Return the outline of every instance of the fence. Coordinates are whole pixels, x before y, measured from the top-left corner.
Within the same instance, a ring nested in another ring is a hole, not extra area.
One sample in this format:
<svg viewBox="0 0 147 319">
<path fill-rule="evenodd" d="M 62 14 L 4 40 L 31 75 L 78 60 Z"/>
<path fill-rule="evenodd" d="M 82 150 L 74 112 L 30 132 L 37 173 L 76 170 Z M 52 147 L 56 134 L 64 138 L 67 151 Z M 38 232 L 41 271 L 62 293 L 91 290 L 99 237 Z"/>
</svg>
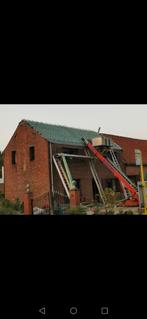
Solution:
<svg viewBox="0 0 147 319">
<path fill-rule="evenodd" d="M 54 214 L 59 215 L 63 215 L 65 213 L 66 207 L 70 206 L 69 205 L 69 200 L 67 196 L 67 195 L 64 194 L 58 191 L 54 191 L 53 201 L 54 205 Z"/>
<path fill-rule="evenodd" d="M 50 194 L 51 193 L 47 192 L 35 198 L 33 198 L 33 212 L 34 216 L 36 214 L 49 214 L 51 213 L 50 204 L 51 200 L 50 202 Z"/>
<path fill-rule="evenodd" d="M 50 205 L 51 201 L 51 195 L 48 191 L 47 193 L 43 193 L 43 194 L 35 198 L 33 198 L 33 213 L 34 215 L 43 214 L 51 214 L 51 209 Z M 52 197 L 53 207 L 53 214 L 58 215 L 63 215 L 66 209 L 69 205 L 69 201 L 68 197 L 64 194 L 58 191 L 54 191 L 53 198 Z"/>
</svg>

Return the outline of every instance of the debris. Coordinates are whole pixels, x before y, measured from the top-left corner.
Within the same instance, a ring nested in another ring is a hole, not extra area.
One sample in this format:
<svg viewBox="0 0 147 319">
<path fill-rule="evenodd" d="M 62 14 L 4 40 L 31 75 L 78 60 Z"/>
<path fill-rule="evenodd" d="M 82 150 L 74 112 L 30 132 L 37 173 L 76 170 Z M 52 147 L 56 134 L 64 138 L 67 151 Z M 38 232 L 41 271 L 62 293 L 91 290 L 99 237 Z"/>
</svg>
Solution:
<svg viewBox="0 0 147 319">
<path fill-rule="evenodd" d="M 33 215 L 36 215 L 47 214 L 46 209 L 43 209 L 38 207 L 34 207 L 33 210 Z"/>
</svg>

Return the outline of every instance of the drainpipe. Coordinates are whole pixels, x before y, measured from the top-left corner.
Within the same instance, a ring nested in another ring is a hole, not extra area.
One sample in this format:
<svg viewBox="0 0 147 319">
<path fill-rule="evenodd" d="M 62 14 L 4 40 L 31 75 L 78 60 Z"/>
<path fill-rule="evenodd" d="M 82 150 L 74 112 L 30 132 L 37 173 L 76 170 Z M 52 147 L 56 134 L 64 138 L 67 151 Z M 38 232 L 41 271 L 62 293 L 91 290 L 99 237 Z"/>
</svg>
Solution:
<svg viewBox="0 0 147 319">
<path fill-rule="evenodd" d="M 53 156 L 52 151 L 52 145 L 50 141 L 49 145 L 49 149 L 50 161 L 49 160 L 50 166 L 50 175 L 51 179 L 50 177 L 51 184 L 51 188 L 50 186 L 51 192 L 51 213 L 55 212 L 54 211 L 54 190 L 53 175 L 53 161 L 52 154 Z"/>
</svg>

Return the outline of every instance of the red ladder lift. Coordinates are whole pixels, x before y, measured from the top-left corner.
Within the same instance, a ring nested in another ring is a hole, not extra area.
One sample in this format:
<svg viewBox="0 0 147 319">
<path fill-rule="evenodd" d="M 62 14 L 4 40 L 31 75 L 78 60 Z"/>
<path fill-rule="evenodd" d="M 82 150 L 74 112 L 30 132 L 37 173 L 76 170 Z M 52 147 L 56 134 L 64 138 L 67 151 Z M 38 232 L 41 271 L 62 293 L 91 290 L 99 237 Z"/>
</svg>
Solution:
<svg viewBox="0 0 147 319">
<path fill-rule="evenodd" d="M 105 166 L 124 186 L 124 187 L 130 191 L 130 197 L 126 200 L 125 198 L 120 205 L 121 206 L 127 206 L 125 207 L 132 206 L 138 206 L 139 204 L 139 199 L 138 195 L 137 188 L 132 182 L 124 173 L 122 170 L 113 165 L 113 163 L 109 160 L 104 157 L 87 139 L 83 138 L 82 139 L 84 143 L 91 152 L 102 162 Z"/>
</svg>

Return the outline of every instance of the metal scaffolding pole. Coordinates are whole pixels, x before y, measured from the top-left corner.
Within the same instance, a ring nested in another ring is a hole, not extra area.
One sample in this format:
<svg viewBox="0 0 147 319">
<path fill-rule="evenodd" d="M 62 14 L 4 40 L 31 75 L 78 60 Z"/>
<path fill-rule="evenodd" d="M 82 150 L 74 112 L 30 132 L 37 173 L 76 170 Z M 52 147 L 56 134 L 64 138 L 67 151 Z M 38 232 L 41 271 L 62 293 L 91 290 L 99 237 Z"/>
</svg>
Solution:
<svg viewBox="0 0 147 319">
<path fill-rule="evenodd" d="M 60 157 L 65 156 L 63 157 L 77 158 L 82 158 L 85 159 L 83 158 L 88 159 L 94 159 L 96 158 L 92 156 L 80 155 L 73 154 L 63 153 L 58 153 L 56 154 L 55 155 L 55 156 Z"/>
</svg>

